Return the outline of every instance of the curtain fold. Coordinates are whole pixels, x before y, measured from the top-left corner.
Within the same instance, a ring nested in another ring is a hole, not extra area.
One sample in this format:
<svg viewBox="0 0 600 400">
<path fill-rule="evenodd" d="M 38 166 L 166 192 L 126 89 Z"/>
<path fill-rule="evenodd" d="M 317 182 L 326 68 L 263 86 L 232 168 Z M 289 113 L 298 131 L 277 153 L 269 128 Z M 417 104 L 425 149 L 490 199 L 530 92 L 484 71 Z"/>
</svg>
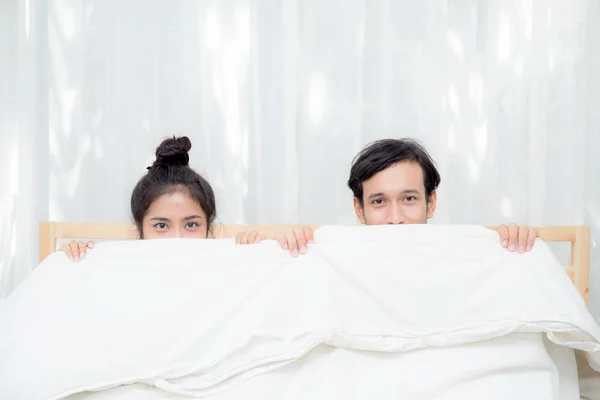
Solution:
<svg viewBox="0 0 600 400">
<path fill-rule="evenodd" d="M 518 223 L 540 225 L 589 224 L 592 228 L 592 261 L 591 310 L 600 317 L 600 157 L 600 115 L 600 14 L 598 1 L 524 0 L 516 2 L 473 0 L 425 1 L 395 0 L 225 0 L 169 2 L 165 0 L 52 0 L 44 2 L 5 0 L 0 3 L 0 298 L 5 298 L 37 264 L 37 222 L 44 220 L 67 221 L 128 221 L 129 192 L 151 162 L 155 148 L 164 136 L 185 134 L 192 139 L 191 164 L 211 182 L 217 193 L 219 220 L 226 223 L 356 223 L 346 182 L 352 157 L 368 142 L 385 137 L 413 137 L 423 142 L 436 159 L 443 177 L 435 223 L 476 224 Z M 567 249 L 555 249 L 564 258 Z"/>
</svg>

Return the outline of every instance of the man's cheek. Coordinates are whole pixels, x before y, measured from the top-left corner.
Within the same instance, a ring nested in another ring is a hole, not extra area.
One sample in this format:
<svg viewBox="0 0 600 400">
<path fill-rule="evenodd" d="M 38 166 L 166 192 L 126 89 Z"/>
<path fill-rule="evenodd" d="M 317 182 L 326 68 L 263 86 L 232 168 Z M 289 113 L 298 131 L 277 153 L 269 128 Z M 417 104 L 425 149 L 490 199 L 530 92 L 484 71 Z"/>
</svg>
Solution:
<svg viewBox="0 0 600 400">
<path fill-rule="evenodd" d="M 369 211 L 365 213 L 365 223 L 368 225 L 379 225 L 385 223 L 385 211 L 382 209 L 379 209 L 375 210 L 369 210 Z"/>
</svg>

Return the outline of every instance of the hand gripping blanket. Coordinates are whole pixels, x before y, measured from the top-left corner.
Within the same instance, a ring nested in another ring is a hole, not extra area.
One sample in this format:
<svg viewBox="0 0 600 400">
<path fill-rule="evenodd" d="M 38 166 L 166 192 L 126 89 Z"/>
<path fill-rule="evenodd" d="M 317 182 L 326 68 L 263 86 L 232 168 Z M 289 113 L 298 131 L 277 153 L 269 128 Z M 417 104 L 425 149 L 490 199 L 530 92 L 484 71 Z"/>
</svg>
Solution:
<svg viewBox="0 0 600 400">
<path fill-rule="evenodd" d="M 293 259 L 273 241 L 240 247 L 229 240 L 154 240 L 97 244 L 82 263 L 71 263 L 63 253 L 51 254 L 0 307 L 0 399 L 100 398 L 167 399 L 206 397 L 217 399 L 254 398 L 268 399 L 397 398 L 428 399 L 499 398 L 562 399 L 580 389 L 582 398 L 592 398 L 600 367 L 600 331 L 572 283 L 545 243 L 538 240 L 531 253 L 519 255 L 500 247 L 496 233 L 480 227 L 415 225 L 367 227 L 323 227 L 316 232 L 316 242 L 306 255 Z M 577 380 L 574 351 L 585 378 L 580 377 L 579 388 L 567 387 Z"/>
</svg>

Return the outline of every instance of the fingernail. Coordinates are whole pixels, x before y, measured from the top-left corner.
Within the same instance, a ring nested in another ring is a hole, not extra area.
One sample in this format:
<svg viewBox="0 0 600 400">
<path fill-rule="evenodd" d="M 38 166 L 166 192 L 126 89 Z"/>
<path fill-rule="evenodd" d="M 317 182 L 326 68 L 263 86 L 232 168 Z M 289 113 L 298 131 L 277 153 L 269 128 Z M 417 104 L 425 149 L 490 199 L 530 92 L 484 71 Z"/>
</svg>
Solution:
<svg viewBox="0 0 600 400">
<path fill-rule="evenodd" d="M 81 260 L 84 260 L 86 256 L 86 253 L 81 253 Z"/>
<path fill-rule="evenodd" d="M 505 239 L 502 243 L 503 248 L 504 247 L 507 247 L 508 243 L 507 239 L 506 241 Z"/>
<path fill-rule="evenodd" d="M 291 252 L 292 257 L 297 257 L 298 255 L 298 251 L 297 249 L 293 249 Z"/>
<path fill-rule="evenodd" d="M 283 246 L 284 251 L 285 250 L 288 250 L 289 248 L 288 244 L 286 242 Z"/>
<path fill-rule="evenodd" d="M 307 248 L 306 245 L 301 245 L 300 249 L 300 253 L 303 254 L 305 254 L 307 252 Z"/>
<path fill-rule="evenodd" d="M 78 261 L 79 259 L 79 257 L 78 256 L 74 256 L 74 261 Z"/>
<path fill-rule="evenodd" d="M 513 243 L 510 247 L 510 251 L 513 252 L 515 251 L 516 247 L 515 243 L 514 245 Z"/>
<path fill-rule="evenodd" d="M 532 250 L 532 248 L 530 244 L 529 246 L 528 244 L 527 249 L 528 252 Z"/>
<path fill-rule="evenodd" d="M 521 253 L 521 254 L 525 251 L 525 247 L 524 246 L 520 246 L 519 249 L 519 253 Z"/>
<path fill-rule="evenodd" d="M 309 239 L 308 244 L 315 244 L 315 243 L 313 239 Z"/>
</svg>

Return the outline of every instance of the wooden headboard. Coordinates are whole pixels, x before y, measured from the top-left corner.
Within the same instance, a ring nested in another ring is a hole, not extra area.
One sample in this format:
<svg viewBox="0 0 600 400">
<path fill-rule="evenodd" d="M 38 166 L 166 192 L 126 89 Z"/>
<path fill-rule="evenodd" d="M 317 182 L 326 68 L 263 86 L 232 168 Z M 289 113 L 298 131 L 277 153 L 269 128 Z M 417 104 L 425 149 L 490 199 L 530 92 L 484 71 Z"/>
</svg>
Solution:
<svg viewBox="0 0 600 400">
<path fill-rule="evenodd" d="M 137 239 L 139 235 L 134 225 L 127 223 L 70 223 L 42 222 L 40 226 L 40 234 L 39 249 L 40 261 L 57 249 L 57 239 L 110 239 L 114 240 Z M 559 226 L 553 227 L 537 227 L 541 239 L 546 242 L 567 242 L 571 244 L 571 250 L 570 265 L 563 266 L 588 305 L 590 258 L 590 228 L 586 226 Z M 289 229 L 296 225 L 217 225 L 213 227 L 213 237 L 220 238 L 226 237 L 226 233 L 234 237 L 238 232 L 254 230 L 270 236 Z M 321 225 L 310 225 L 314 230 Z"/>
</svg>

